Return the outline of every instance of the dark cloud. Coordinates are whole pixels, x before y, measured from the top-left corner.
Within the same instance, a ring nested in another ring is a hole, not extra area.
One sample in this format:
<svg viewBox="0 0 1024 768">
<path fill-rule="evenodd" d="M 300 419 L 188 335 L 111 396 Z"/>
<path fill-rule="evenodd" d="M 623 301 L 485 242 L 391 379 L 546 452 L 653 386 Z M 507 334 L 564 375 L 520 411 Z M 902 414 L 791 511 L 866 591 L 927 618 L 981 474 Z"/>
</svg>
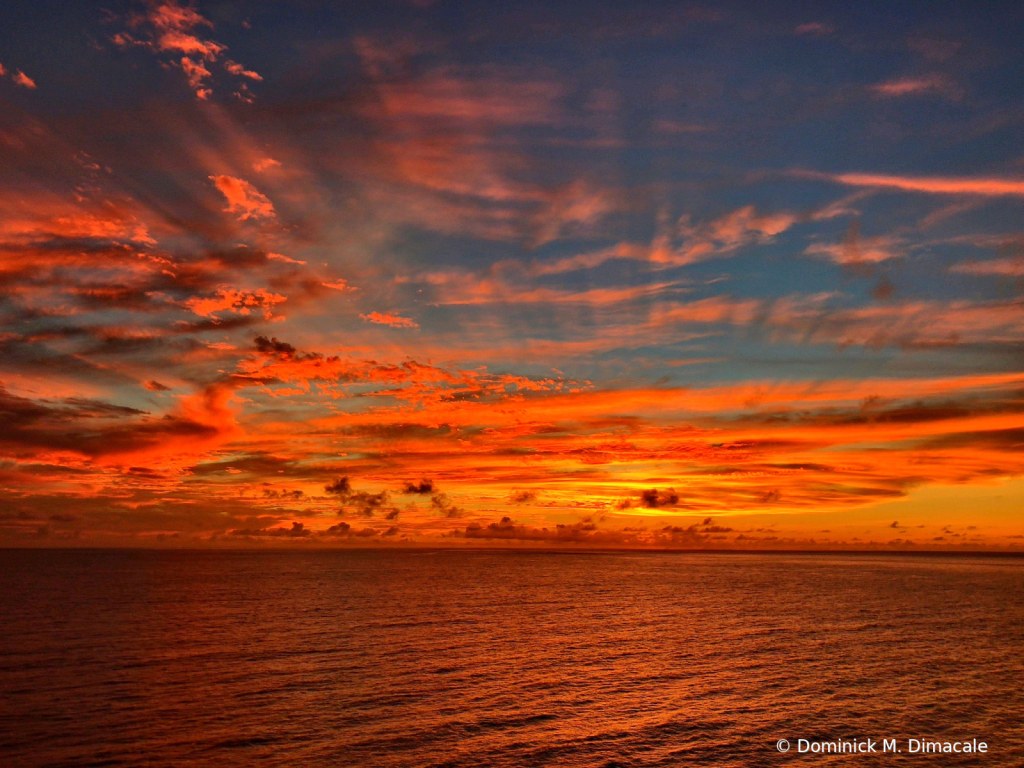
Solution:
<svg viewBox="0 0 1024 768">
<path fill-rule="evenodd" d="M 232 536 L 253 537 L 292 538 L 306 538 L 312 536 L 312 531 L 306 529 L 303 523 L 299 522 L 293 522 L 290 528 L 282 528 L 242 529 L 237 529 L 230 532 Z"/>
<path fill-rule="evenodd" d="M 171 441 L 184 440 L 205 441 L 216 437 L 220 431 L 217 426 L 200 423 L 186 417 L 168 414 L 156 419 L 137 409 L 99 401 L 72 398 L 56 403 L 37 401 L 14 395 L 0 387 L 0 450 L 21 454 L 26 451 L 43 450 L 67 451 L 93 457 L 126 454 L 151 450 Z"/>
<path fill-rule="evenodd" d="M 427 425 L 407 423 L 397 424 L 370 424 L 346 427 L 338 432 L 346 436 L 396 440 L 422 437 L 426 438 L 443 437 L 453 434 L 454 430 L 450 425 Z"/>
<path fill-rule="evenodd" d="M 127 471 L 133 476 L 151 479 L 157 479 L 166 477 L 166 473 L 158 469 L 148 467 L 130 466 Z"/>
<path fill-rule="evenodd" d="M 327 538 L 342 538 L 346 539 L 359 538 L 368 538 L 376 536 L 380 533 L 375 529 L 368 527 L 360 529 L 354 529 L 348 522 L 340 522 L 324 530 L 320 535 Z M 398 527 L 392 526 L 381 535 L 392 536 L 398 534 Z"/>
<path fill-rule="evenodd" d="M 877 398 L 868 398 L 857 408 L 848 409 L 828 408 L 817 410 L 760 411 L 755 415 L 733 420 L 737 423 L 750 423 L 780 425 L 847 426 L 879 424 L 894 424 L 907 425 L 991 415 L 1024 413 L 1024 399 L 1019 392 L 997 391 L 986 396 L 967 395 L 956 399 L 934 400 L 921 400 L 904 403 L 887 403 Z M 762 443 L 758 443 L 757 447 L 767 447 Z"/>
<path fill-rule="evenodd" d="M 352 490 L 349 478 L 345 476 L 337 478 L 325 486 L 325 491 L 330 494 L 338 496 L 343 508 L 354 508 L 363 516 L 372 517 L 377 510 L 387 503 L 389 498 L 386 490 L 378 493 L 373 493 Z"/>
<path fill-rule="evenodd" d="M 282 517 L 272 514 L 254 515 L 252 502 L 243 498 L 212 495 L 204 489 L 190 488 L 187 483 L 179 485 L 171 498 L 148 478 L 137 478 L 127 474 L 121 476 L 117 485 L 86 496 L 49 490 L 54 485 L 41 486 L 37 484 L 33 493 L 11 493 L 0 487 L 0 535 L 19 531 L 18 519 L 50 520 L 55 532 L 74 530 L 93 540 L 114 545 L 147 541 L 144 536 L 157 532 L 205 537 L 235 530 L 272 529 L 282 522 Z M 68 472 L 67 478 L 77 478 L 78 474 Z M 95 478 L 99 480 L 107 473 L 98 473 Z M 9 524 L 1 522 L 6 515 Z"/>
<path fill-rule="evenodd" d="M 316 352 L 299 352 L 292 344 L 280 341 L 275 337 L 257 336 L 254 341 L 254 345 L 257 351 L 264 355 L 283 361 L 289 360 L 302 361 L 336 360 L 337 358 L 326 358 L 323 354 Z"/>
<path fill-rule="evenodd" d="M 325 530 L 322 535 L 329 536 L 348 536 L 351 530 L 351 525 L 346 522 L 340 522 L 334 525 Z"/>
<path fill-rule="evenodd" d="M 269 339 L 264 336 L 259 336 L 255 338 L 254 343 L 257 350 L 262 353 L 287 358 L 294 358 L 296 354 L 296 350 L 294 346 L 288 343 L 282 342 L 275 337 Z"/>
<path fill-rule="evenodd" d="M 641 494 L 641 506 L 648 508 L 659 508 L 676 506 L 680 500 L 679 496 L 672 487 L 661 491 L 654 489 L 645 490 Z"/>
<path fill-rule="evenodd" d="M 338 495 L 346 498 L 352 491 L 349 477 L 345 476 L 339 477 L 324 486 L 325 493 Z"/>
<path fill-rule="evenodd" d="M 305 495 L 303 491 L 298 489 L 288 490 L 264 489 L 262 494 L 265 498 L 295 501 L 301 500 Z"/>
<path fill-rule="evenodd" d="M 516 524 L 507 515 L 498 522 L 483 526 L 478 523 L 471 523 L 464 529 L 464 537 L 474 539 L 509 540 L 558 543 L 589 544 L 600 546 L 612 546 L 637 545 L 643 543 L 636 533 L 631 531 L 612 531 L 598 530 L 596 524 L 580 522 L 572 525 L 558 524 L 552 528 Z"/>
<path fill-rule="evenodd" d="M 558 524 L 551 528 L 518 524 L 506 516 L 499 521 L 485 526 L 478 523 L 471 523 L 464 531 L 465 538 L 582 544 L 615 547 L 661 547 L 706 548 L 711 541 L 708 534 L 730 532 L 734 529 L 709 524 L 710 518 L 705 520 L 702 528 L 695 524 L 687 527 L 669 526 L 650 532 L 640 529 L 603 530 L 591 521 L 584 520 L 571 525 Z"/>
<path fill-rule="evenodd" d="M 448 518 L 458 518 L 463 514 L 463 510 L 459 507 L 444 493 L 439 493 L 432 496 L 431 501 L 432 508 L 443 515 Z"/>
<path fill-rule="evenodd" d="M 1024 450 L 1024 428 L 1008 428 L 991 430 L 953 433 L 920 441 L 919 446 L 926 449 L 976 448 L 1003 451 L 1019 451 Z"/>
<path fill-rule="evenodd" d="M 382 491 L 376 494 L 367 492 L 353 492 L 344 498 L 345 505 L 355 507 L 360 514 L 366 517 L 372 517 L 378 509 L 388 502 L 388 495 L 386 491 Z"/>
<path fill-rule="evenodd" d="M 686 547 L 703 545 L 707 538 L 699 532 L 696 525 L 693 525 L 685 528 L 678 526 L 666 526 L 658 531 L 655 540 L 659 543 L 671 546 L 682 546 Z"/>
<path fill-rule="evenodd" d="M 193 475 L 201 477 L 229 472 L 233 473 L 238 472 L 259 477 L 320 477 L 323 473 L 318 473 L 313 469 L 301 466 L 294 460 L 267 453 L 252 452 L 225 460 L 198 464 L 189 468 L 189 472 Z"/>
<path fill-rule="evenodd" d="M 78 354 L 53 349 L 46 344 L 16 335 L 5 336 L 0 333 L 0 355 L 6 371 L 17 370 L 44 377 L 56 376 L 71 377 L 82 381 L 113 385 L 124 384 L 138 384 L 129 377 Z M 91 335 L 91 331 L 83 331 L 83 336 Z"/>
<path fill-rule="evenodd" d="M 421 479 L 418 484 L 413 482 L 406 482 L 402 492 L 405 494 L 421 494 L 419 495 L 431 494 L 435 491 L 433 481 L 426 479 Z"/>
<path fill-rule="evenodd" d="M 242 317 L 212 318 L 198 321 L 184 320 L 175 322 L 169 330 L 170 333 L 182 335 L 187 334 L 197 334 L 209 332 L 226 332 L 249 327 L 264 322 L 262 318 L 254 316 L 240 316 Z"/>
</svg>

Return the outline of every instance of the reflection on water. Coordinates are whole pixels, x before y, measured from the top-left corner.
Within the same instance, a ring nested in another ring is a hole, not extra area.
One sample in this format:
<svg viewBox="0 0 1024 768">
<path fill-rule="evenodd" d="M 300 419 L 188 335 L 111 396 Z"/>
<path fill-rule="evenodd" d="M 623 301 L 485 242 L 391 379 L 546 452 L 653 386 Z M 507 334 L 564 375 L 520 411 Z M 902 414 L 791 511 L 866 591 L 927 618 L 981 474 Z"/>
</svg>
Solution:
<svg viewBox="0 0 1024 768">
<path fill-rule="evenodd" d="M 940 756 L 895 759 L 937 765 L 1023 765 L 1024 562 L 1009 559 L 881 556 L 449 552 L 274 552 L 0 551 L 0 761 L 3 765 L 380 766 L 746 766 L 796 764 L 869 765 L 872 758 L 780 755 L 776 739 L 896 738 L 985 739 L 991 751 L 977 758 Z"/>
</svg>

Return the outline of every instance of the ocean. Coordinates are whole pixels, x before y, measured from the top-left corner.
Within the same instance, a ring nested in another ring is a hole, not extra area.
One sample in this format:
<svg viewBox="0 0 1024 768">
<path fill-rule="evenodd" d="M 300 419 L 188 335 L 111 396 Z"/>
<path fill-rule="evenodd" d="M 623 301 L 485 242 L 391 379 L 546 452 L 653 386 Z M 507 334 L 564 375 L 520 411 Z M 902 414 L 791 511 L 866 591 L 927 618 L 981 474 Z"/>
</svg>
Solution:
<svg viewBox="0 0 1024 768">
<path fill-rule="evenodd" d="M 1024 766 L 1024 560 L 981 556 L 471 551 L 274 551 L 0 550 L 0 766 L 22 766 L 574 766 L 741 766 L 902 764 Z M 957 753 L 912 752 L 913 742 L 957 745 Z M 825 744 L 852 745 L 860 752 L 829 752 Z M 963 753 L 964 744 L 986 744 L 986 752 Z M 901 751 L 881 752 L 886 739 Z"/>
</svg>

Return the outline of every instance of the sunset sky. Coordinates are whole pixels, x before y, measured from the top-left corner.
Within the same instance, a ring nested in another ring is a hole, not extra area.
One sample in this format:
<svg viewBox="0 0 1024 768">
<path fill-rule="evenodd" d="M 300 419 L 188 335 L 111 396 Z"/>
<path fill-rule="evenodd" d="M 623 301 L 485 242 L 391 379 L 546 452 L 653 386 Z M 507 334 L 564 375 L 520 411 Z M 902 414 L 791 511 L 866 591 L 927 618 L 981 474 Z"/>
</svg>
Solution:
<svg viewBox="0 0 1024 768">
<path fill-rule="evenodd" d="M 702 3 L 310 2 L 44 2 L 6 4 L 0 22 L 0 545 L 405 546 L 643 546 L 693 548 L 1016 548 L 1024 545 L 1024 5 L 917 3 Z"/>
</svg>

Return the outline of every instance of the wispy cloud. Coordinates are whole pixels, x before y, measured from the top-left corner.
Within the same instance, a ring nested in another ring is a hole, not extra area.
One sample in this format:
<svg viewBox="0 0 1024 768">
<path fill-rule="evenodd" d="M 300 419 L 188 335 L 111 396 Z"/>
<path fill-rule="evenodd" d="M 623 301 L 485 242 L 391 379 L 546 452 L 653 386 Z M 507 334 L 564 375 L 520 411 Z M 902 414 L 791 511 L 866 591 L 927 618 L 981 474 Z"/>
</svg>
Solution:
<svg viewBox="0 0 1024 768">
<path fill-rule="evenodd" d="M 952 266 L 949 271 L 959 273 L 977 275 L 994 275 L 1008 277 L 1017 277 L 1024 276 L 1024 258 L 1005 258 L 980 261 L 963 262 Z"/>
<path fill-rule="evenodd" d="M 904 255 L 899 242 L 891 236 L 861 237 L 856 229 L 852 229 L 843 242 L 831 244 L 813 243 L 806 248 L 804 252 L 809 255 L 823 257 L 842 265 L 851 265 L 877 263 L 900 257 Z"/>
<path fill-rule="evenodd" d="M 826 36 L 835 32 L 835 27 L 830 24 L 822 22 L 806 22 L 798 25 L 793 29 L 794 33 L 798 35 L 819 36 Z"/>
<path fill-rule="evenodd" d="M 1015 196 L 1024 196 L 1024 180 L 1009 178 L 967 177 L 917 177 L 856 173 L 847 173 L 821 176 L 844 185 L 896 189 L 904 191 L 948 195 Z"/>
<path fill-rule="evenodd" d="M 389 313 L 380 313 L 375 311 L 368 314 L 360 314 L 360 318 L 370 323 L 386 325 L 398 328 L 418 328 L 419 326 L 416 322 L 409 318 L 399 316 Z"/>
<path fill-rule="evenodd" d="M 952 81 L 941 75 L 933 74 L 924 76 L 900 78 L 873 85 L 870 89 L 876 96 L 886 98 L 893 98 L 934 94 L 950 96 L 955 96 L 958 91 Z"/>
</svg>

